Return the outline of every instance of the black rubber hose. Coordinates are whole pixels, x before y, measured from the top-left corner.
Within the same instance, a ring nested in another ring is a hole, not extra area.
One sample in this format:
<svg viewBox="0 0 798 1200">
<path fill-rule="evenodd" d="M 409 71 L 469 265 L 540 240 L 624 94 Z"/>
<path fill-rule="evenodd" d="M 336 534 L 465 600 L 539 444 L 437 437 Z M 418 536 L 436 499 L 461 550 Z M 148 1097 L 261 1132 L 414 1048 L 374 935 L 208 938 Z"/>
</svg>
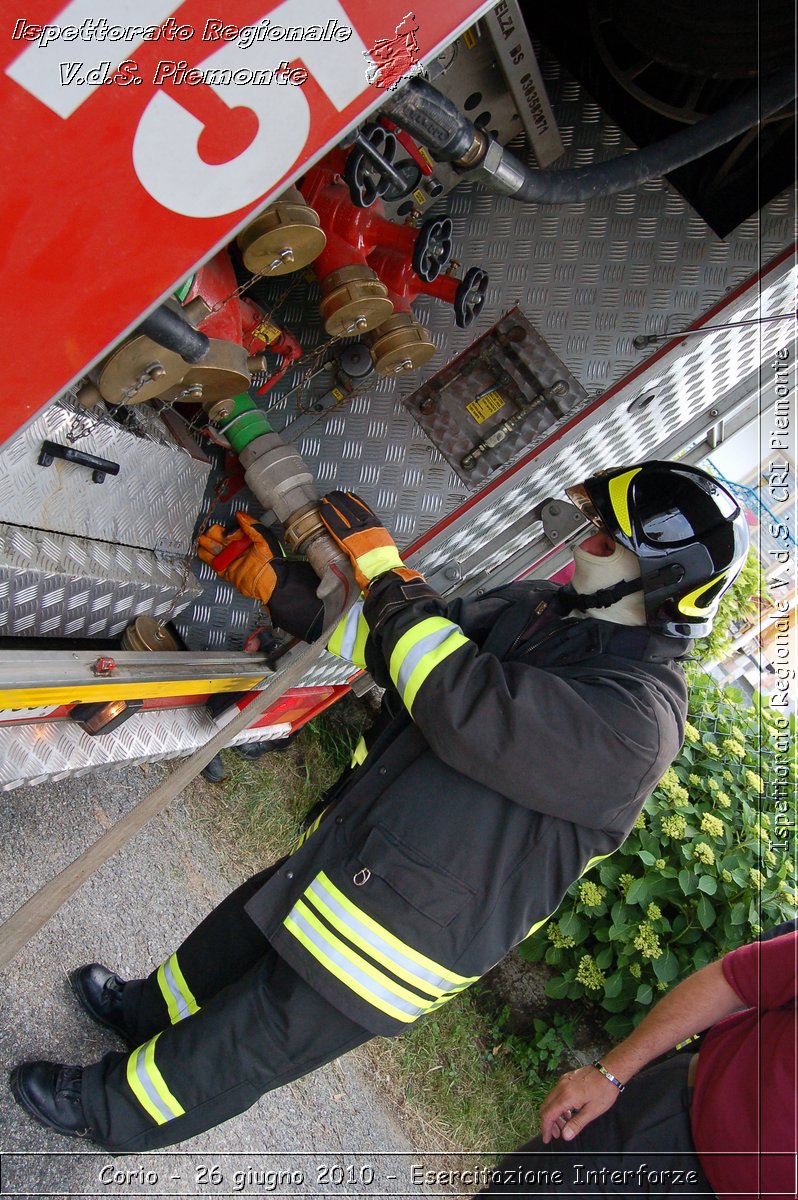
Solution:
<svg viewBox="0 0 798 1200">
<path fill-rule="evenodd" d="M 793 101 L 796 95 L 796 76 L 790 69 L 770 76 L 737 100 L 693 126 L 650 146 L 590 167 L 548 171 L 539 171 L 528 167 L 506 150 L 502 150 L 500 169 L 495 172 L 496 190 L 522 201 L 547 204 L 575 203 L 632 189 L 649 180 L 661 177 L 725 144 Z M 391 118 L 422 142 L 437 128 L 441 142 L 424 142 L 434 156 L 444 161 L 454 161 L 453 148 L 472 143 L 479 132 L 468 119 L 458 112 L 459 121 L 455 130 L 449 101 L 444 107 L 438 103 L 439 93 L 424 81 L 416 78 L 392 101 Z M 487 187 L 491 186 L 491 167 L 483 167 L 480 178 Z M 422 113 L 427 106 L 432 118 L 425 123 Z M 403 105 L 402 100 L 412 84 L 414 89 Z"/>
<path fill-rule="evenodd" d="M 160 345 L 176 353 L 188 363 L 197 363 L 203 360 L 209 352 L 210 346 L 209 338 L 203 333 L 195 329 L 180 315 L 166 305 L 162 305 L 141 322 L 135 333 L 147 336 Z"/>
<path fill-rule="evenodd" d="M 388 116 L 409 133 L 412 137 L 430 150 L 438 161 L 455 161 L 466 155 L 474 140 L 477 130 L 468 118 L 464 116 L 453 102 L 424 80 L 414 77 L 388 101 L 384 110 Z"/>
</svg>

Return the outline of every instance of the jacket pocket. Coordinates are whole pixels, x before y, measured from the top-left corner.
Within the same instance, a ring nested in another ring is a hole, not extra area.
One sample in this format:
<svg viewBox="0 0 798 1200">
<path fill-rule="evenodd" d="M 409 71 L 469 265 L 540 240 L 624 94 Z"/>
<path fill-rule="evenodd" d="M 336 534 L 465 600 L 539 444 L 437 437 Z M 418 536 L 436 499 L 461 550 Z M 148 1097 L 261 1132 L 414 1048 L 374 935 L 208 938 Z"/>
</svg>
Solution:
<svg viewBox="0 0 798 1200">
<path fill-rule="evenodd" d="M 354 876 L 354 883 L 368 889 L 373 877 L 379 879 L 409 905 L 442 927 L 449 923 L 475 894 L 474 889 L 426 856 L 419 850 L 404 843 L 386 829 L 376 825 L 369 833 L 357 858 L 360 869 Z"/>
</svg>

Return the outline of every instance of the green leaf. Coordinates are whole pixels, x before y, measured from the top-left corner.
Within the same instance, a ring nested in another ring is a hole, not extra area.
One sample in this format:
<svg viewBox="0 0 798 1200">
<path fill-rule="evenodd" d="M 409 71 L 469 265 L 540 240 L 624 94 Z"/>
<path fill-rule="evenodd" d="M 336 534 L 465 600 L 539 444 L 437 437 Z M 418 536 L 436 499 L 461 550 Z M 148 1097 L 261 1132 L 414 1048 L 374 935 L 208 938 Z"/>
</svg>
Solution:
<svg viewBox="0 0 798 1200">
<path fill-rule="evenodd" d="M 559 925 L 564 935 L 573 939 L 578 944 L 585 940 L 588 932 L 588 926 L 584 919 L 572 911 L 559 919 Z"/>
<path fill-rule="evenodd" d="M 604 1024 L 604 1028 L 612 1041 L 615 1042 L 621 1040 L 631 1031 L 632 1025 L 631 1019 L 622 1012 L 609 1018 Z"/>
<path fill-rule="evenodd" d="M 628 890 L 626 898 L 629 904 L 645 905 L 650 900 L 650 890 L 646 878 L 638 878 L 633 881 Z"/>
<path fill-rule="evenodd" d="M 680 965 L 677 957 L 671 950 L 666 949 L 662 955 L 653 962 L 653 966 L 654 972 L 658 980 L 664 982 L 669 982 L 675 978 L 680 972 Z"/>
<path fill-rule="evenodd" d="M 602 1007 L 607 1011 L 614 1013 L 620 1013 L 627 1010 L 629 1002 L 628 998 L 623 996 L 616 998 L 605 998 L 602 1002 Z"/>
<path fill-rule="evenodd" d="M 569 983 L 563 976 L 558 976 L 550 979 L 546 982 L 545 989 L 546 995 L 553 999 L 564 999 L 569 989 Z"/>
<path fill-rule="evenodd" d="M 698 880 L 698 888 L 704 893 L 708 895 L 713 895 L 716 893 L 718 884 L 716 878 L 711 875 L 701 875 Z"/>
<path fill-rule="evenodd" d="M 690 895 L 695 892 L 697 884 L 696 876 L 693 872 L 685 868 L 679 871 L 678 878 L 678 882 L 684 895 Z"/>
<path fill-rule="evenodd" d="M 641 984 L 638 988 L 635 998 L 636 1002 L 645 1006 L 650 1005 L 653 998 L 653 990 L 649 984 Z"/>
<path fill-rule="evenodd" d="M 611 942 L 626 940 L 629 934 L 630 928 L 629 924 L 617 925 L 612 924 L 610 928 L 609 933 L 609 937 Z"/>
<path fill-rule="evenodd" d="M 624 981 L 623 975 L 620 971 L 616 971 L 606 979 L 604 987 L 604 993 L 605 997 L 612 998 L 619 996 L 622 990 Z"/>
<path fill-rule="evenodd" d="M 697 909 L 697 916 L 702 928 L 705 930 L 709 929 L 716 919 L 716 914 L 713 906 L 708 899 L 706 895 L 702 894 L 698 900 Z"/>
<path fill-rule="evenodd" d="M 611 947 L 607 947 L 599 951 L 595 956 L 595 961 L 600 970 L 605 970 L 610 966 L 614 959 L 615 955 L 613 950 Z"/>
<path fill-rule="evenodd" d="M 653 866 L 656 861 L 656 856 L 647 850 L 641 850 L 638 854 L 639 859 L 647 866 Z"/>
</svg>

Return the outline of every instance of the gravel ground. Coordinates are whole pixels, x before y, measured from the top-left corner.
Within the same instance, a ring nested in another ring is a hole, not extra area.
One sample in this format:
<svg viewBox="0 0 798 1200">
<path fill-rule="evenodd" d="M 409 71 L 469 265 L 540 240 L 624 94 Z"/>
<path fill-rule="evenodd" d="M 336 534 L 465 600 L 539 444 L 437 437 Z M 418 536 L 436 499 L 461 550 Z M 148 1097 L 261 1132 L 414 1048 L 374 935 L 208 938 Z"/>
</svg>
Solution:
<svg viewBox="0 0 798 1200">
<path fill-rule="evenodd" d="M 6 1086 L 0 1089 L 1 1195 L 41 1197 L 100 1196 L 360 1194 L 366 1196 L 430 1194 L 413 1180 L 412 1164 L 423 1162 L 385 1100 L 362 1052 L 352 1053 L 307 1078 L 267 1096 L 245 1114 L 167 1153 L 113 1157 L 39 1127 L 15 1104 Z M 67 972 L 91 960 L 104 962 L 126 977 L 141 976 L 166 957 L 193 926 L 231 888 L 220 872 L 218 857 L 192 823 L 179 800 L 144 829 L 75 894 L 0 976 L 0 1065 L 4 1079 L 13 1064 L 32 1057 L 81 1064 L 96 1060 L 117 1042 L 80 1012 L 68 987 Z M 0 815 L 0 855 L 4 884 L 0 915 L 3 920 L 158 784 L 170 768 L 159 763 L 3 793 Z"/>
</svg>

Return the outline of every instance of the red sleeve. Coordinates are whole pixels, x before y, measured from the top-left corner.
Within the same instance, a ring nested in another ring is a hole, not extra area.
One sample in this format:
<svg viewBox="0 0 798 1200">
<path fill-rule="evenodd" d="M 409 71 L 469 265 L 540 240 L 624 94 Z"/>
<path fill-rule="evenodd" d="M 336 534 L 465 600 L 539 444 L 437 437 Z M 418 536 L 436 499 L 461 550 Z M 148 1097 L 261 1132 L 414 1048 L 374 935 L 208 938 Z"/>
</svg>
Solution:
<svg viewBox="0 0 798 1200">
<path fill-rule="evenodd" d="M 798 930 L 761 942 L 757 941 L 741 947 L 727 954 L 722 961 L 722 971 L 728 983 L 747 1006 L 763 1010 L 779 1009 L 794 1004 L 796 997 L 796 974 L 798 970 Z"/>
</svg>

